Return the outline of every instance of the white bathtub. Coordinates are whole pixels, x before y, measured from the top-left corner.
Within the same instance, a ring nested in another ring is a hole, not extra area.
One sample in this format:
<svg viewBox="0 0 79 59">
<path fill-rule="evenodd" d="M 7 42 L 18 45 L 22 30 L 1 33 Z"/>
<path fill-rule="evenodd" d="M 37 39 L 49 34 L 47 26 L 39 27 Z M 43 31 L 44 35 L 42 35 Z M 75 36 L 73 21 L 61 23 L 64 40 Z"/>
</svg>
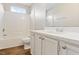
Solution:
<svg viewBox="0 0 79 59">
<path fill-rule="evenodd" d="M 23 38 L 15 37 L 13 37 L 9 36 L 11 37 L 7 36 L 9 37 L 5 36 L 7 37 L 1 37 L 0 40 L 0 49 L 11 48 L 9 47 L 14 47 L 18 46 L 23 45 L 23 43 L 21 39 Z"/>
</svg>

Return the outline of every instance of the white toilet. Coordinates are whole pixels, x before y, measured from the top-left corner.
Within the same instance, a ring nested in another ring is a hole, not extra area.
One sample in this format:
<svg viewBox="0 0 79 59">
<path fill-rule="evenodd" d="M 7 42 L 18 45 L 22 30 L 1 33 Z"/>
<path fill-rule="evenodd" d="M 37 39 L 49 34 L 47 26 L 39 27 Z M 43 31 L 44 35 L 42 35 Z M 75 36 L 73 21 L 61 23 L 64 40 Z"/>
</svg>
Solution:
<svg viewBox="0 0 79 59">
<path fill-rule="evenodd" d="M 22 39 L 24 47 L 24 49 L 29 49 L 30 47 L 30 38 L 28 37 L 26 37 Z"/>
</svg>

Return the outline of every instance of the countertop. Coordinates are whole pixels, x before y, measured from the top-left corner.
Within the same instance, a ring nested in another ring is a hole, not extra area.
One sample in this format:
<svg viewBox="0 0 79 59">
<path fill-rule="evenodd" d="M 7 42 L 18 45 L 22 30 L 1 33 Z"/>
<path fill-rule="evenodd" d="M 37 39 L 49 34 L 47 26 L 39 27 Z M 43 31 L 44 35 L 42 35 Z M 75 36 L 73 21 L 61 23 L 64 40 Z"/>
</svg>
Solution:
<svg viewBox="0 0 79 59">
<path fill-rule="evenodd" d="M 79 33 L 73 32 L 63 32 L 65 31 L 61 32 L 53 31 L 41 30 L 33 30 L 30 32 L 37 33 L 43 35 L 47 37 L 53 38 L 57 40 L 62 41 L 60 40 L 67 42 L 78 45 L 79 47 Z"/>
</svg>

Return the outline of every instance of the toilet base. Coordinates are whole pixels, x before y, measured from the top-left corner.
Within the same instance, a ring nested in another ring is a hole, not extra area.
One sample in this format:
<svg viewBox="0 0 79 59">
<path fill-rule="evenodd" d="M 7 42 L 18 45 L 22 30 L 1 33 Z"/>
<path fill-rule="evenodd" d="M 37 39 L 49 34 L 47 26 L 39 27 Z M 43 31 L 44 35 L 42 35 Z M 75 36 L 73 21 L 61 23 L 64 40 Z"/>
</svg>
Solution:
<svg viewBox="0 0 79 59">
<path fill-rule="evenodd" d="M 28 45 L 24 45 L 24 49 L 30 49 L 30 46 Z"/>
</svg>

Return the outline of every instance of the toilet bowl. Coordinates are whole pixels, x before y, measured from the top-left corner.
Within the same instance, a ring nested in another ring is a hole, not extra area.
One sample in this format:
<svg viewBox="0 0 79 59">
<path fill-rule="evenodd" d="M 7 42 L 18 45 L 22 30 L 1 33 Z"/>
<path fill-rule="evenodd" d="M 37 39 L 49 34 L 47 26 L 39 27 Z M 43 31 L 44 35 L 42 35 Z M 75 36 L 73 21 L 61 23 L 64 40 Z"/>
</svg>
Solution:
<svg viewBox="0 0 79 59">
<path fill-rule="evenodd" d="M 29 49 L 30 47 L 30 38 L 28 37 L 26 37 L 22 39 L 24 47 L 24 49 Z"/>
</svg>

